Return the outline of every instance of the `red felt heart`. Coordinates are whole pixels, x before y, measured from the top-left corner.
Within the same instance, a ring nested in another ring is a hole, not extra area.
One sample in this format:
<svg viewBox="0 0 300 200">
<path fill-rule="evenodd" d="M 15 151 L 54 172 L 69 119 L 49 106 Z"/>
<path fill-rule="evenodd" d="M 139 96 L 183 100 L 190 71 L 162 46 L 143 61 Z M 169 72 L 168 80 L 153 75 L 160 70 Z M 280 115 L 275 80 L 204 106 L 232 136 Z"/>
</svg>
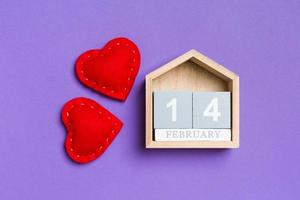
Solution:
<svg viewBox="0 0 300 200">
<path fill-rule="evenodd" d="M 140 63 L 140 55 L 139 51 L 137 47 L 133 42 L 128 39 L 124 38 L 117 38 L 110 41 L 101 49 L 90 50 L 84 53 L 80 56 L 76 62 L 76 73 L 79 80 L 85 85 L 101 93 L 113 98 L 124 101 L 127 97 L 132 87 L 139 69 Z"/>
<path fill-rule="evenodd" d="M 62 110 L 62 119 L 63 123 L 67 130 L 67 136 L 65 142 L 65 148 L 67 153 L 71 158 L 73 160 L 79 163 L 86 163 L 96 159 L 104 152 L 111 143 L 122 127 L 123 123 L 116 117 L 111 113 L 103 107 L 94 101 L 90 99 L 80 97 L 71 100 L 65 104 Z"/>
</svg>

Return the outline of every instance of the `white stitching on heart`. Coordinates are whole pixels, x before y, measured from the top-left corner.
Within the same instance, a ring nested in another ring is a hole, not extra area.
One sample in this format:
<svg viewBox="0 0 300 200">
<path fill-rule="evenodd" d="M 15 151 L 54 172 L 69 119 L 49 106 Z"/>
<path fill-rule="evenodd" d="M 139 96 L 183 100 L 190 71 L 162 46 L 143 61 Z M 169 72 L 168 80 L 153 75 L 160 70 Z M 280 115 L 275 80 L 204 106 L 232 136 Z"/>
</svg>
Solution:
<svg viewBox="0 0 300 200">
<path fill-rule="evenodd" d="M 70 108 L 67 112 L 66 110 L 66 115 L 69 120 L 70 117 L 70 111 L 76 107 L 77 106 L 73 105 L 72 104 Z M 116 130 L 114 127 L 111 131 L 111 133 L 115 134 Z M 93 153 L 89 155 L 83 155 L 86 156 L 93 156 L 93 157 L 97 155 L 94 153 Z M 100 151 L 103 149 L 103 145 L 99 145 L 101 146 L 97 149 Z M 78 104 L 81 106 L 88 106 L 87 104 L 83 103 Z M 73 143 L 73 139 L 71 135 L 70 140 L 71 145 Z M 92 109 L 96 109 L 95 106 L 91 105 L 89 107 Z M 109 136 L 108 136 L 105 139 L 107 143 L 109 140 Z M 112 119 L 111 116 L 108 116 L 107 119 L 110 120 Z M 71 146 L 70 151 L 74 152 L 74 147 L 73 149 Z M 80 155 L 78 154 L 75 156 L 78 158 L 80 158 Z M 101 115 L 102 115 L 102 112 L 100 111 L 97 112 Z M 71 124 L 68 120 L 68 125 L 72 126 L 71 125 Z M 114 126 L 117 126 L 117 123 L 114 123 Z M 75 105 L 76 103 L 77 103 L 76 101 Z"/>
<path fill-rule="evenodd" d="M 106 89 L 108 88 L 106 86 L 102 86 L 102 88 L 100 84 L 95 81 L 88 79 L 90 78 L 85 77 L 84 72 L 83 70 L 79 71 L 81 72 L 85 79 L 87 81 L 91 82 L 91 83 L 96 85 L 100 87 L 105 90 Z M 137 51 L 133 50 L 132 51 L 134 57 L 132 61 L 134 64 L 136 61 L 135 57 L 136 52 Z M 128 83 L 133 82 L 134 79 L 130 76 L 128 76 L 127 80 L 130 82 Z M 115 45 L 118 46 L 122 45 L 123 44 L 120 42 L 116 42 Z M 127 43 L 122 43 L 127 47 L 130 45 Z M 112 47 L 116 47 L 114 46 L 110 47 L 108 47 L 108 50 L 112 50 Z M 134 69 L 134 67 L 132 67 L 131 66 L 130 71 L 133 71 Z M 113 93 L 117 92 L 114 90 L 109 91 L 112 93 Z M 122 89 L 125 91 L 127 91 L 127 88 L 125 87 Z M 89 58 L 92 56 L 90 55 L 86 56 Z M 79 63 L 82 65 L 85 63 L 83 62 Z M 104 56 L 104 54 L 100 54 L 100 56 Z M 124 95 L 122 91 L 120 91 L 123 95 Z"/>
</svg>

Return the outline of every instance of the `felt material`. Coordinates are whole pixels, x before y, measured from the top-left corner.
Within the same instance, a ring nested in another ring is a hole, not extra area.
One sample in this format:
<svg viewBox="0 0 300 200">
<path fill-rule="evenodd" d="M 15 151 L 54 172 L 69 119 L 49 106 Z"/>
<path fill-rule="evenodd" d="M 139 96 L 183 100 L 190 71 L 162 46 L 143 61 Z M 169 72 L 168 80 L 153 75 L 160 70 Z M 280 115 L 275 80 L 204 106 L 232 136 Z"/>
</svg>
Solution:
<svg viewBox="0 0 300 200">
<path fill-rule="evenodd" d="M 101 49 L 90 50 L 84 53 L 77 59 L 76 64 L 76 73 L 79 80 L 86 86 L 98 92 L 108 96 L 112 98 L 124 101 L 127 97 L 134 83 L 137 74 L 139 70 L 140 62 L 140 55 L 139 51 L 137 47 L 133 42 L 128 39 L 124 38 L 117 38 L 110 41 Z"/>
<path fill-rule="evenodd" d="M 65 142 L 65 147 L 66 151 L 70 158 L 76 162 L 81 163 L 86 163 L 94 160 L 100 156 L 104 152 L 114 139 L 121 129 L 123 124 L 120 120 L 107 110 L 103 107 L 94 101 L 90 99 L 81 97 L 70 100 L 63 107 L 61 115 L 63 123 L 66 128 L 67 132 L 67 136 Z"/>
</svg>

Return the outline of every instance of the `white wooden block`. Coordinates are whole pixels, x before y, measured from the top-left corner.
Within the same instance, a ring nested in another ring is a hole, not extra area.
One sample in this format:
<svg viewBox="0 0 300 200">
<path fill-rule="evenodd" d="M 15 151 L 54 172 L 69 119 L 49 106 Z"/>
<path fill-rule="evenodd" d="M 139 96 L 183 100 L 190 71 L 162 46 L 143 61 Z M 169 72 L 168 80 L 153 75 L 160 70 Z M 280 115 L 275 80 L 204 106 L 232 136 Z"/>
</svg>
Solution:
<svg viewBox="0 0 300 200">
<path fill-rule="evenodd" d="M 154 128 L 192 128 L 192 92 L 188 91 L 154 91 Z"/>
<path fill-rule="evenodd" d="M 231 129 L 155 129 L 155 141 L 231 141 Z"/>
<path fill-rule="evenodd" d="M 231 96 L 230 92 L 194 92 L 193 95 L 193 128 L 212 128 L 210 129 L 219 128 L 224 129 L 231 128 Z"/>
</svg>

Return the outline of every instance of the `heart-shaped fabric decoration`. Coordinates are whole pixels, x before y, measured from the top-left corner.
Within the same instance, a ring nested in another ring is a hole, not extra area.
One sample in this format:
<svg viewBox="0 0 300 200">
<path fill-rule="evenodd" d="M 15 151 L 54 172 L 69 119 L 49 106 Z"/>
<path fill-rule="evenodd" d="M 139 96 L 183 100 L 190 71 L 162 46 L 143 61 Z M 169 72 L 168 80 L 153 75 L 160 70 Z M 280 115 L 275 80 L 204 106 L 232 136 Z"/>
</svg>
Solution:
<svg viewBox="0 0 300 200">
<path fill-rule="evenodd" d="M 70 100 L 70 101 L 65 104 L 62 110 L 62 119 L 63 123 L 67 130 L 67 136 L 65 142 L 65 148 L 67 153 L 71 158 L 73 160 L 79 163 L 86 163 L 96 159 L 104 152 L 111 143 L 115 137 L 121 129 L 123 124 L 120 120 L 107 110 L 93 100 L 81 97 Z"/>
<path fill-rule="evenodd" d="M 76 73 L 79 80 L 86 86 L 91 88 L 96 91 L 106 95 L 113 98 L 124 101 L 127 97 L 134 83 L 137 74 L 139 70 L 140 62 L 140 55 L 139 51 L 137 47 L 133 42 L 128 39 L 124 38 L 117 38 L 110 41 L 101 49 L 90 50 L 84 53 L 80 56 L 76 62 Z"/>
</svg>

